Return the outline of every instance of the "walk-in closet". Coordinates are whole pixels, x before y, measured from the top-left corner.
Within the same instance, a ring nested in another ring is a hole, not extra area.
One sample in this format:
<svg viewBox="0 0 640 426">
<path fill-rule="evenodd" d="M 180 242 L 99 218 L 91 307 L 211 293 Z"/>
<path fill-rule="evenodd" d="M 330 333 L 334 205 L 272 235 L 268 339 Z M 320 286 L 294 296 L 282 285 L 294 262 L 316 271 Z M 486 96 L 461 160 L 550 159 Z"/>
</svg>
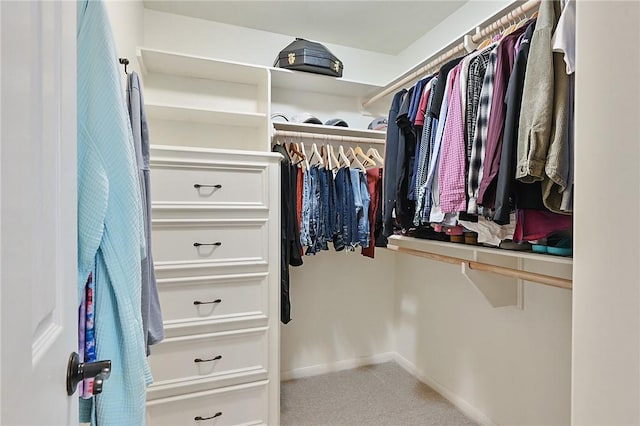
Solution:
<svg viewBox="0 0 640 426">
<path fill-rule="evenodd" d="M 600 0 L 261 1 L 80 0 L 76 2 L 4 2 L 0 5 L 2 74 L 2 251 L 0 424 L 293 425 L 625 425 L 640 424 L 640 232 L 634 225 L 640 210 L 639 82 L 632 75 L 640 66 L 640 2 Z M 287 68 L 310 54 L 285 51 L 298 38 L 318 43 L 333 56 L 324 73 Z M 34 401 L 49 401 L 33 418 L 22 402 L 38 377 Z"/>
</svg>

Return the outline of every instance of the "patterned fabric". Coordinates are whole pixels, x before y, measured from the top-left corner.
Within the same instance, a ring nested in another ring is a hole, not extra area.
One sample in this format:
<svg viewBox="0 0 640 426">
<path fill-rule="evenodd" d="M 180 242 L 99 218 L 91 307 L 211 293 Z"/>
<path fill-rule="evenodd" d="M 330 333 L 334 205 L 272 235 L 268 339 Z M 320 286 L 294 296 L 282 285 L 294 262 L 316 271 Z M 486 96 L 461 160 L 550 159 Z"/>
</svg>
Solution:
<svg viewBox="0 0 640 426">
<path fill-rule="evenodd" d="M 426 180 L 423 186 L 424 190 L 422 212 L 422 223 L 428 223 L 429 221 L 432 203 L 431 194 L 431 189 L 427 187 L 427 183 Z M 433 153 L 437 136 L 435 131 L 432 131 L 431 138 L 430 148 L 430 152 Z M 437 128 L 439 124 L 439 120 L 434 118 L 432 126 L 435 128 Z M 432 154 L 430 154 L 431 159 Z"/>
<path fill-rule="evenodd" d="M 86 286 L 84 321 L 85 325 L 84 335 L 85 335 L 83 351 L 84 350 L 83 362 L 94 362 L 97 360 L 96 353 L 95 327 L 94 324 L 94 303 L 95 285 L 92 274 L 90 274 Z M 83 380 L 82 388 L 82 392 L 79 394 L 81 398 L 86 399 L 93 397 L 93 388 L 94 378 Z"/>
<path fill-rule="evenodd" d="M 418 155 L 419 159 L 416 175 L 415 188 L 417 188 L 416 203 L 416 207 L 414 215 L 414 225 L 418 226 L 421 222 L 422 211 L 424 204 L 425 189 L 423 186 L 427 179 L 428 166 L 432 144 L 432 134 L 433 124 L 435 119 L 429 113 L 433 100 L 434 93 L 433 88 L 437 83 L 438 77 L 434 77 L 431 82 L 429 96 L 426 109 L 422 136 Z"/>
<path fill-rule="evenodd" d="M 479 56 L 483 54 L 487 49 L 483 49 L 482 51 L 477 51 L 473 52 L 465 57 L 461 63 L 460 75 L 459 82 L 459 88 L 461 99 L 461 106 L 462 116 L 464 120 L 466 118 L 467 106 L 467 98 L 468 94 L 467 91 L 469 76 L 469 70 L 471 62 Z M 465 140 L 464 138 L 466 144 L 466 127 L 465 130 Z M 466 119 L 464 124 L 466 126 Z"/>
<path fill-rule="evenodd" d="M 302 246 L 306 246 L 311 245 L 310 229 L 311 207 L 311 174 L 309 169 L 305 169 L 303 172 L 303 180 L 302 203 L 302 216 L 300 226 L 300 237 Z"/>
<path fill-rule="evenodd" d="M 483 175 L 483 166 L 487 136 L 489 119 L 494 85 L 494 80 L 497 57 L 495 48 L 490 55 L 480 97 L 480 103 L 478 109 L 478 114 L 475 132 L 471 149 L 471 155 L 469 161 L 467 191 L 469 199 L 467 213 L 474 214 L 478 213 L 477 204 L 478 188 Z"/>
<path fill-rule="evenodd" d="M 471 148 L 474 138 L 481 92 L 486 71 L 489 59 L 492 49 L 488 48 L 481 53 L 474 59 L 470 63 L 467 83 L 467 87 L 465 115 L 465 141 L 467 148 L 467 161 L 470 162 L 471 152 Z"/>
<path fill-rule="evenodd" d="M 439 114 L 439 118 L 433 147 L 431 151 L 431 155 L 428 174 L 426 184 L 425 201 L 425 205 L 423 213 L 423 218 L 427 217 L 427 212 L 429 217 L 428 221 L 441 221 L 439 203 L 439 178 L 438 174 L 442 141 L 444 132 L 444 128 L 447 118 L 450 90 L 456 73 L 452 69 L 447 76 L 444 95 Z"/>
<path fill-rule="evenodd" d="M 447 119 L 444 130 L 439 176 L 440 188 L 440 207 L 443 213 L 450 213 L 462 211 L 466 209 L 465 173 L 466 165 L 464 135 L 460 88 L 459 83 L 461 66 L 457 66 L 453 71 L 455 75 L 451 90 Z"/>
</svg>

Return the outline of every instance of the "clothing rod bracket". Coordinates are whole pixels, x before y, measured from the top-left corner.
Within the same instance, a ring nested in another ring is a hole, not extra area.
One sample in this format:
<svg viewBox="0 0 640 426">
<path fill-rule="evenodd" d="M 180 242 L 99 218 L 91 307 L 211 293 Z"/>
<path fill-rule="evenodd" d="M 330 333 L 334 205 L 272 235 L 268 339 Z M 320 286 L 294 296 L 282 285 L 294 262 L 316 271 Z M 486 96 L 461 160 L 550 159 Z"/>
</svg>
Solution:
<svg viewBox="0 0 640 426">
<path fill-rule="evenodd" d="M 461 273 L 467 280 L 487 301 L 494 308 L 519 305 L 518 300 L 519 293 L 518 288 L 518 279 L 475 270 L 471 268 L 469 262 L 461 262 Z"/>
</svg>

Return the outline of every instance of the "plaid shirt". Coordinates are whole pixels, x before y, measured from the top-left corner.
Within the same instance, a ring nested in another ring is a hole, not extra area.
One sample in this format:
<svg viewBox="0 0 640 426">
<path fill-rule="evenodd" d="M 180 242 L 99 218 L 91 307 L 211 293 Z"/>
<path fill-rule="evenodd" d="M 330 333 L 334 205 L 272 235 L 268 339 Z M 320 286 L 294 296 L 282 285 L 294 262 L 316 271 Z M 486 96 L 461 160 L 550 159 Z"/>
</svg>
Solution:
<svg viewBox="0 0 640 426">
<path fill-rule="evenodd" d="M 469 199 L 467 212 L 471 214 L 477 213 L 477 200 L 479 185 L 482 179 L 489 118 L 491 110 L 497 55 L 495 48 L 489 58 L 480 96 L 480 101 L 478 109 L 478 114 L 469 163 L 467 185 L 467 194 Z"/>
<path fill-rule="evenodd" d="M 440 195 L 440 207 L 443 213 L 453 213 L 466 210 L 465 175 L 466 164 L 461 99 L 459 86 L 460 74 L 462 66 L 458 65 L 453 71 L 455 76 L 450 95 L 446 124 L 445 125 L 441 151 L 441 159 L 439 171 Z"/>
<path fill-rule="evenodd" d="M 470 61 L 467 83 L 465 126 L 465 138 L 467 158 L 468 164 L 470 159 L 472 143 L 473 143 L 480 100 L 480 96 L 489 59 L 492 49 L 488 48 Z"/>
<path fill-rule="evenodd" d="M 433 89 L 437 83 L 438 77 L 436 76 L 430 81 L 431 86 L 426 109 L 423 131 L 420 145 L 418 166 L 416 171 L 415 188 L 417 188 L 418 193 L 416 197 L 416 206 L 413 223 L 417 226 L 420 225 L 424 201 L 425 189 L 423 186 L 427 179 L 428 166 L 430 158 L 430 154 L 432 146 L 431 137 L 434 119 L 429 112 L 431 109 L 434 93 Z"/>
</svg>

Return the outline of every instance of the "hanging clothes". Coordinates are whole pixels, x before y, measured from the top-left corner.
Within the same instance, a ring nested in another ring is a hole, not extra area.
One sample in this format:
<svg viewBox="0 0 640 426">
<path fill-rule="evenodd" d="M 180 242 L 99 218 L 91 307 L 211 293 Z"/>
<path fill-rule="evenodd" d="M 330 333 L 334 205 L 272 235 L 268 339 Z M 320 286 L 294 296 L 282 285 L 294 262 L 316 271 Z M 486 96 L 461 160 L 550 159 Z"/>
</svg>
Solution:
<svg viewBox="0 0 640 426">
<path fill-rule="evenodd" d="M 112 373 L 101 394 L 92 400 L 81 400 L 81 421 L 103 425 L 144 424 L 146 387 L 152 380 L 146 359 L 141 310 L 141 263 L 145 253 L 145 241 L 141 194 L 129 122 L 121 89 L 117 55 L 105 5 L 102 1 L 84 1 L 77 2 L 77 120 L 78 190 L 78 302 L 79 304 L 89 275 L 93 270 L 95 283 L 95 318 L 96 358 L 112 360 Z"/>
<path fill-rule="evenodd" d="M 526 27 L 522 27 L 502 39 L 496 49 L 496 65 L 494 78 L 491 112 L 487 128 L 487 137 L 485 151 L 484 168 L 478 189 L 478 204 L 490 209 L 494 208 L 496 178 L 498 173 L 502 148 L 505 117 L 505 95 L 509 79 L 513 69 L 515 57 L 515 45 L 522 34 L 526 31 Z"/>
<path fill-rule="evenodd" d="M 383 179 L 383 194 L 384 198 L 383 209 L 383 236 L 387 237 L 394 234 L 395 227 L 394 212 L 396 205 L 398 194 L 398 178 L 400 171 L 398 168 L 398 153 L 399 147 L 400 131 L 396 121 L 403 98 L 407 94 L 407 89 L 403 89 L 394 95 L 388 117 L 388 123 L 384 157 L 385 161 L 384 167 L 385 171 Z"/>
<path fill-rule="evenodd" d="M 495 209 L 493 219 L 496 223 L 504 225 L 510 223 L 510 214 L 515 206 L 515 192 L 518 188 L 522 192 L 532 188 L 532 186 L 515 181 L 516 156 L 519 121 L 525 74 L 531 38 L 535 29 L 535 21 L 528 25 L 523 37 L 520 42 L 520 47 L 515 59 L 513 69 L 507 87 L 505 98 L 506 107 L 502 149 L 500 158 L 500 162 L 496 185 Z"/>
<path fill-rule="evenodd" d="M 302 264 L 300 238 L 298 231 L 298 226 L 296 225 L 297 209 L 295 202 L 297 195 L 296 187 L 298 177 L 297 172 L 291 162 L 289 154 L 284 146 L 277 144 L 273 146 L 272 151 L 281 154 L 282 158 L 280 162 L 281 180 L 280 184 L 281 194 L 281 242 L 280 271 L 281 301 L 281 321 L 285 324 L 291 321 L 290 282 L 289 266 L 298 266 Z"/>
<path fill-rule="evenodd" d="M 379 215 L 380 207 L 382 175 L 382 168 L 379 167 L 367 170 L 367 184 L 371 202 L 369 211 L 370 242 L 368 247 L 362 247 L 361 254 L 367 257 L 374 258 L 375 253 L 376 241 L 381 230 L 376 222 Z"/>
<path fill-rule="evenodd" d="M 149 132 L 140 81 L 137 72 L 130 72 L 127 79 L 127 103 L 133 137 L 134 148 L 139 176 L 143 207 L 144 229 L 146 245 L 146 256 L 142 262 L 141 273 L 142 277 L 141 294 L 141 307 L 143 326 L 143 330 L 147 355 L 150 355 L 150 346 L 161 342 L 165 338 L 162 314 L 159 299 L 153 259 L 151 248 L 151 196 L 149 140 Z"/>
</svg>

